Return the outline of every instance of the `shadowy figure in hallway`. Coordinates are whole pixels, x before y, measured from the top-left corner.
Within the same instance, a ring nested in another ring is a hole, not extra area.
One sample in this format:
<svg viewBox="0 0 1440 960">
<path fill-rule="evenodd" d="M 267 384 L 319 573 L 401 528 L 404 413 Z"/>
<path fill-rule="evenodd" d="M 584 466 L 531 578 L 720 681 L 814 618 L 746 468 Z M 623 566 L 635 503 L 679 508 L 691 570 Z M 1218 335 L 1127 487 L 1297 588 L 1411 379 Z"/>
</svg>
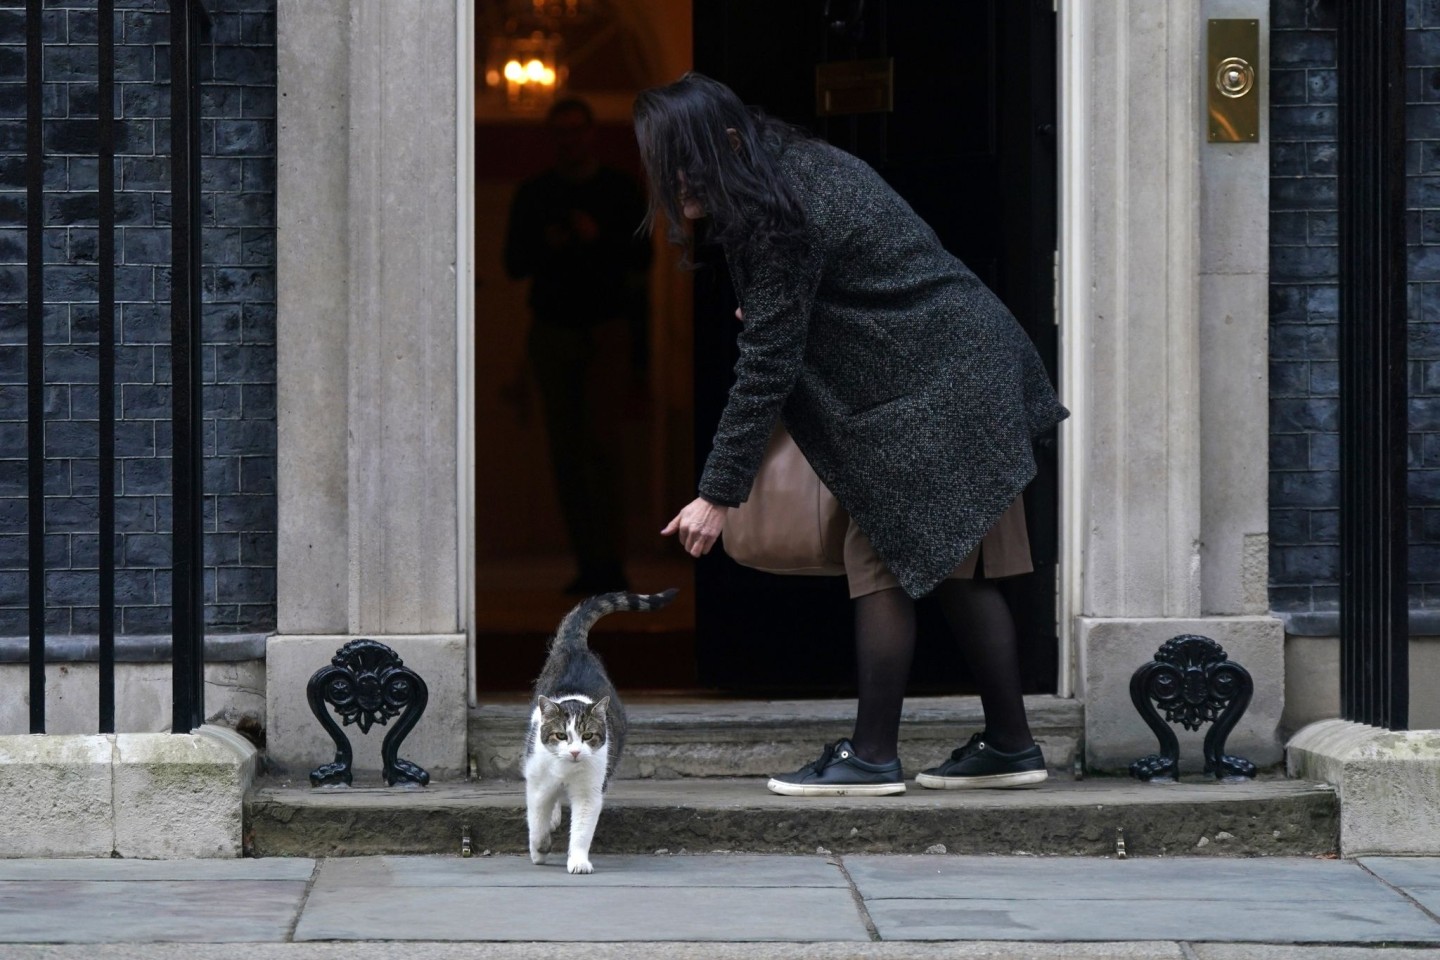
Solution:
<svg viewBox="0 0 1440 960">
<path fill-rule="evenodd" d="M 604 443 L 602 425 L 595 422 L 596 397 L 622 390 L 645 378 L 648 306 L 647 287 L 652 251 L 648 240 L 636 232 L 646 214 L 646 202 L 637 184 L 627 174 L 600 164 L 594 153 L 595 121 L 591 108 L 582 99 L 562 99 L 551 108 L 546 123 L 555 147 L 555 162 L 552 168 L 520 184 L 512 203 L 505 247 L 505 268 L 513 279 L 529 278 L 532 320 L 527 337 L 527 356 L 539 390 L 556 490 L 578 572 L 565 589 L 568 594 L 592 594 L 628 588 L 622 561 L 623 509 L 615 451 Z M 595 368 L 597 332 L 602 325 L 624 321 L 629 325 L 631 371 Z"/>
</svg>

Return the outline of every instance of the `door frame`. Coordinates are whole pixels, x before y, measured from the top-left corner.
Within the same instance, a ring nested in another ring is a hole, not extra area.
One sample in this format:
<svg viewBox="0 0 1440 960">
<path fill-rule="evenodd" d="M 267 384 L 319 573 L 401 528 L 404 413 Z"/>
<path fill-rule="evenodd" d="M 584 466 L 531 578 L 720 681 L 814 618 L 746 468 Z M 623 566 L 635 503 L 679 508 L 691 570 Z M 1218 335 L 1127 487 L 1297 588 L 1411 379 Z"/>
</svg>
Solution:
<svg viewBox="0 0 1440 960">
<path fill-rule="evenodd" d="M 1056 321 L 1059 327 L 1059 393 L 1071 416 L 1060 425 L 1058 436 L 1059 466 L 1059 550 L 1057 566 L 1058 697 L 1075 697 L 1077 660 L 1073 625 L 1083 612 L 1084 532 L 1088 486 L 1085 457 L 1088 408 L 1087 350 L 1090 271 L 1089 244 L 1090 235 L 1087 108 L 1090 92 L 1090 65 L 1087 53 L 1090 26 L 1087 0 L 1055 0 L 1059 18 L 1057 52 L 1059 151 L 1057 168 L 1059 179 Z"/>
<path fill-rule="evenodd" d="M 1073 698 L 1076 694 L 1075 620 L 1083 614 L 1084 532 L 1088 486 L 1085 459 L 1088 383 L 1089 236 L 1090 232 L 1087 109 L 1091 80 L 1087 50 L 1090 21 L 1086 0 L 1054 0 L 1059 19 L 1057 32 L 1058 174 L 1056 321 L 1059 327 L 1059 393 L 1071 416 L 1059 426 L 1059 549 L 1056 592 L 1058 641 L 1057 697 Z M 457 90 L 456 215 L 457 443 L 458 563 L 457 618 L 467 637 L 468 674 L 476 676 L 475 587 L 472 561 L 476 548 L 474 495 L 477 464 L 473 433 L 475 389 L 474 215 L 476 146 L 474 140 L 475 88 L 474 10 L 469 0 L 457 0 Z M 477 703 L 476 684 L 468 682 L 470 704 Z"/>
<path fill-rule="evenodd" d="M 459 555 L 457 559 L 457 621 L 466 638 L 467 700 L 471 706 L 477 705 L 476 588 L 473 559 L 476 554 L 475 503 L 477 471 L 473 415 L 476 397 L 475 278 L 474 248 L 476 187 L 475 178 L 475 87 L 476 79 L 475 12 L 472 0 L 455 0 L 457 13 L 456 246 L 456 338 L 458 353 L 456 362 L 457 514 Z"/>
</svg>

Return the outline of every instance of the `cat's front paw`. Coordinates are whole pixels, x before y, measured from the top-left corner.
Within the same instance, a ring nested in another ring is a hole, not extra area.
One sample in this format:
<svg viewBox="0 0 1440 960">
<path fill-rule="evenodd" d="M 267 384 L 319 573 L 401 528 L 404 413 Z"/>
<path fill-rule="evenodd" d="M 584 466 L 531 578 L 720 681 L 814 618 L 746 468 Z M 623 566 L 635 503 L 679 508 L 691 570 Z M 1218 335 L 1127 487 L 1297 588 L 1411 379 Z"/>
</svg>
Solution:
<svg viewBox="0 0 1440 960">
<path fill-rule="evenodd" d="M 567 865 L 567 869 L 570 874 L 589 874 L 593 872 L 593 866 L 589 860 L 583 857 L 572 855 L 568 860 Z"/>
<path fill-rule="evenodd" d="M 530 848 L 530 858 L 533 864 L 541 865 L 546 862 L 549 850 L 548 843 L 543 850 L 532 845 Z"/>
</svg>

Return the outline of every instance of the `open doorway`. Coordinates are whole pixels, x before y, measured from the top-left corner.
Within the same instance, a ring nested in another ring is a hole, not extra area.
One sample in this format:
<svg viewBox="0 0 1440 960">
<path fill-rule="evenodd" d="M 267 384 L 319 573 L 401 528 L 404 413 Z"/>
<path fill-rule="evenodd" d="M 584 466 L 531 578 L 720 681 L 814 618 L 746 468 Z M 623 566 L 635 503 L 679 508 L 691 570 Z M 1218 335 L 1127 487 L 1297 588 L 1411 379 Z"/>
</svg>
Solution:
<svg viewBox="0 0 1440 960">
<path fill-rule="evenodd" d="M 532 231 L 558 258 L 568 256 L 571 224 L 604 234 L 591 246 L 623 251 L 639 219 L 635 206 L 614 196 L 630 193 L 642 211 L 641 171 L 630 119 L 631 102 L 641 88 L 669 81 L 690 67 L 691 34 L 688 4 L 665 0 L 489 0 L 478 5 L 476 28 L 475 446 L 476 454 L 476 688 L 488 695 L 527 690 L 543 659 L 546 638 L 579 596 L 623 582 L 640 592 L 680 587 L 677 603 L 659 613 L 615 615 L 597 625 L 593 640 L 621 684 L 630 689 L 688 689 L 696 686 L 693 563 L 657 533 L 676 508 L 693 496 L 692 278 L 676 267 L 677 254 L 660 237 L 621 264 L 578 256 L 539 280 L 518 250 Z M 554 104 L 574 99 L 584 106 L 552 118 Z M 577 500 L 575 493 L 606 486 L 605 497 Z M 554 215 L 555 204 L 568 205 L 563 224 Z M 525 183 L 531 201 L 515 201 Z"/>
<path fill-rule="evenodd" d="M 478 25 L 477 212 L 477 685 L 483 692 L 523 691 L 542 661 L 544 639 L 574 599 L 560 592 L 576 569 L 569 556 L 533 387 L 528 420 L 509 389 L 525 357 L 526 285 L 505 275 L 502 248 L 510 201 L 519 182 L 554 161 L 544 124 L 546 96 L 527 106 L 513 101 L 504 66 L 533 52 L 596 110 L 596 151 L 603 161 L 639 177 L 629 110 L 636 90 L 672 80 L 692 66 L 730 85 L 744 98 L 869 161 L 936 230 L 943 242 L 1001 296 L 1033 339 L 1054 376 L 1057 358 L 1053 270 L 1056 235 L 1056 24 L 1052 4 L 988 0 L 960 3 L 889 0 L 493 0 L 482 4 Z M 655 531 L 689 499 L 726 396 L 735 357 L 734 297 L 722 263 L 704 263 L 694 274 L 676 269 L 676 253 L 657 238 L 650 276 L 648 403 L 629 407 L 623 392 L 600 393 L 596 413 L 614 428 L 625 475 L 626 573 L 635 589 L 682 588 L 681 600 L 662 615 L 622 615 L 600 623 L 595 639 L 622 688 L 774 695 L 853 696 L 852 615 L 842 578 L 775 577 L 740 568 L 717 550 L 696 564 Z M 1052 440 L 1038 446 L 1040 474 L 1024 495 L 1035 572 L 1003 583 L 1019 628 L 1026 693 L 1056 691 L 1057 464 Z M 890 110 L 817 115 L 817 66 L 891 61 L 894 105 Z M 967 672 L 936 611 L 923 604 L 912 688 L 917 693 L 970 693 Z M 597 345 L 600 369 L 623 366 L 629 348 L 622 330 Z M 539 38 L 526 26 L 537 10 L 552 19 Z"/>
<path fill-rule="evenodd" d="M 747 103 L 755 103 L 868 162 L 933 227 L 946 248 L 969 266 L 1012 309 L 1055 378 L 1058 354 L 1053 295 L 1057 221 L 1057 17 L 1050 2 L 857 0 L 694 0 L 695 68 L 726 83 Z M 853 696 L 853 627 L 843 578 L 774 577 L 742 568 L 718 553 L 698 564 L 698 670 L 702 683 L 761 694 Z M 1024 494 L 1034 573 L 998 581 L 1015 615 L 1026 693 L 1054 693 L 1059 679 L 1056 596 L 1058 466 L 1053 438 L 1037 444 L 1038 475 Z M 696 279 L 696 448 L 700 457 L 719 419 L 735 358 L 732 284 L 722 275 L 714 280 L 702 269 Z M 967 670 L 938 611 L 922 600 L 917 608 L 919 634 L 910 688 L 915 693 L 972 693 Z M 843 86 L 837 98 L 854 106 L 822 116 L 821 66 Z M 860 79 L 889 69 L 894 82 L 890 106 Z M 723 274 L 723 260 L 709 273 Z"/>
</svg>

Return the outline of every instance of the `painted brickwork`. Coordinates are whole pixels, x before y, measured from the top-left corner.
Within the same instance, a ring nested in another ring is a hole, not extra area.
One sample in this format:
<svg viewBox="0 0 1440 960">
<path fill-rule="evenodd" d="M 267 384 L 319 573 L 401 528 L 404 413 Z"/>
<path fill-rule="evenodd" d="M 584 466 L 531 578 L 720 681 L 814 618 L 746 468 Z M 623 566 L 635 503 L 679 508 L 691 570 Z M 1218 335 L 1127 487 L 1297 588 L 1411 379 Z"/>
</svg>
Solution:
<svg viewBox="0 0 1440 960">
<path fill-rule="evenodd" d="M 1271 67 L 1270 538 L 1271 607 L 1283 611 L 1336 610 L 1338 603 L 1338 444 L 1336 135 L 1337 123 L 1335 0 L 1272 0 Z M 1408 0 L 1407 11 L 1408 230 L 1410 269 L 1410 571 L 1412 606 L 1440 607 L 1440 0 Z"/>
<path fill-rule="evenodd" d="M 213 43 L 202 55 L 205 443 L 207 620 L 216 632 L 269 631 L 275 623 L 275 0 L 211 0 Z M 117 86 L 117 416 L 117 629 L 126 635 L 169 632 L 170 470 L 168 19 L 164 0 L 116 0 Z M 45 13 L 46 275 L 46 535 L 49 630 L 55 634 L 94 634 L 98 615 L 97 165 L 95 144 L 97 32 L 93 0 L 47 0 Z M 27 633 L 25 317 L 25 61 L 23 4 L 0 2 L 0 636 Z"/>
</svg>

